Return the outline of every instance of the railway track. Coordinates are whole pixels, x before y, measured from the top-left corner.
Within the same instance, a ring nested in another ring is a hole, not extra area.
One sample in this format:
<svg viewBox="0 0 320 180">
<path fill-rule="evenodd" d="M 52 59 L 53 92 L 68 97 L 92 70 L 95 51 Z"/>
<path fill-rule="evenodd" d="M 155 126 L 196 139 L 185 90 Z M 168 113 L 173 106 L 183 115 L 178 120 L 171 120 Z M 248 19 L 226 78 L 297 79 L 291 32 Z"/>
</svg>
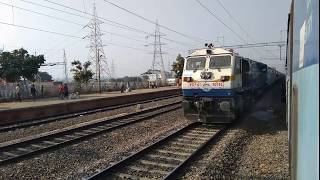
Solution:
<svg viewBox="0 0 320 180">
<path fill-rule="evenodd" d="M 221 125 L 214 127 L 203 126 L 200 122 L 196 122 L 185 127 L 158 141 L 134 154 L 111 166 L 88 178 L 88 180 L 105 179 L 176 179 L 178 174 L 185 165 L 200 153 L 202 149 L 211 142 L 217 140 L 227 129 L 229 125 Z"/>
<path fill-rule="evenodd" d="M 13 131 L 14 130 L 24 128 L 35 126 L 52 122 L 56 121 L 60 121 L 65 119 L 92 114 L 97 113 L 123 108 L 140 104 L 148 103 L 154 101 L 158 101 L 177 97 L 180 95 L 172 95 L 174 96 L 169 96 L 158 98 L 142 101 L 121 105 L 111 106 L 108 107 L 91 110 L 75 113 L 58 116 L 52 117 L 50 117 L 43 119 L 29 120 L 21 122 L 16 122 L 4 124 L 1 125 L 0 129 L 0 133 L 3 132 Z"/>
<path fill-rule="evenodd" d="M 107 118 L 103 118 L 79 124 L 61 129 L 48 132 L 33 136 L 11 141 L 0 144 L 0 165 L 18 161 L 22 159 L 54 149 L 59 148 L 63 146 L 95 136 L 99 134 L 108 132 L 149 118 L 181 108 L 181 101 L 176 101 L 168 104 L 150 108 L 145 109 L 135 112 L 129 113 L 125 113 L 118 115 L 112 116 Z"/>
</svg>

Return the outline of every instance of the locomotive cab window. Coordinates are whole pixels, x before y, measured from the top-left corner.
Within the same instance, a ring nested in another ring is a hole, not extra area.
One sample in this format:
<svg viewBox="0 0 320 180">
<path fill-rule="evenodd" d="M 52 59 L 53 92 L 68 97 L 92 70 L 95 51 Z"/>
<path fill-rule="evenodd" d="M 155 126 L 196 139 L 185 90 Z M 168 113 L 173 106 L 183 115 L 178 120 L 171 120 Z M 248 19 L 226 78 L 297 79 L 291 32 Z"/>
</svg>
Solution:
<svg viewBox="0 0 320 180">
<path fill-rule="evenodd" d="M 230 67 L 231 63 L 231 57 L 229 56 L 214 56 L 210 58 L 209 68 L 213 69 L 218 68 L 225 68 Z"/>
<path fill-rule="evenodd" d="M 186 70 L 200 70 L 205 68 L 205 66 L 206 58 L 204 57 L 194 57 L 192 58 L 188 58 L 186 64 Z"/>
</svg>

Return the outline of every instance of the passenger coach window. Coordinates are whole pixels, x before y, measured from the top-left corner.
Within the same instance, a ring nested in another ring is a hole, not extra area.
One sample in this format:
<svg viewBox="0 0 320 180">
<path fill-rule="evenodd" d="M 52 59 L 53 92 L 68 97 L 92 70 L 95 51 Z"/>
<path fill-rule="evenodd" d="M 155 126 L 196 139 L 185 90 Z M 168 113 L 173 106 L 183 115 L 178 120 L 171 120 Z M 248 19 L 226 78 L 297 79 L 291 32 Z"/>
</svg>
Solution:
<svg viewBox="0 0 320 180">
<path fill-rule="evenodd" d="M 215 56 L 210 58 L 209 68 L 213 68 L 211 69 L 217 68 L 221 68 L 230 67 L 231 63 L 231 57 L 229 56 Z"/>
<path fill-rule="evenodd" d="M 186 66 L 186 70 L 197 70 L 204 69 L 205 67 L 206 58 L 204 57 L 197 57 L 193 58 L 188 58 L 187 61 Z"/>
</svg>

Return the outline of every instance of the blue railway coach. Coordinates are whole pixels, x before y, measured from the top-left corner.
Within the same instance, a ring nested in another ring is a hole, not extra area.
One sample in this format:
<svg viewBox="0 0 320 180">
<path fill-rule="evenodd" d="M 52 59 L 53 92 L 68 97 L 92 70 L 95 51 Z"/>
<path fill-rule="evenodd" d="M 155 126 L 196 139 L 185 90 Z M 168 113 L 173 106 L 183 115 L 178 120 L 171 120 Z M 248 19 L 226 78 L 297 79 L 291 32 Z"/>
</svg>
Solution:
<svg viewBox="0 0 320 180">
<path fill-rule="evenodd" d="M 288 22 L 287 71 L 287 118 L 289 129 L 290 158 L 290 173 L 291 179 L 319 179 L 319 0 L 293 0 L 291 6 Z"/>
</svg>

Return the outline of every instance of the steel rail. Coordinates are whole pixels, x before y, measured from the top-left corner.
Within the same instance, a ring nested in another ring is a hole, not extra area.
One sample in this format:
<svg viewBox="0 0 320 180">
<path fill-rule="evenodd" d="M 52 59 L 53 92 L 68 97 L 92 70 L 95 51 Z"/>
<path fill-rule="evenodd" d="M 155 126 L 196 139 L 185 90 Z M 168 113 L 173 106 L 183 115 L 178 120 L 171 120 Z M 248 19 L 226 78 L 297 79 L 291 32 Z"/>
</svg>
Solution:
<svg viewBox="0 0 320 180">
<path fill-rule="evenodd" d="M 30 127 L 48 123 L 56 121 L 59 121 L 80 116 L 88 115 L 117 109 L 132 106 L 139 104 L 148 103 L 154 101 L 158 101 L 172 98 L 181 96 L 179 95 L 173 95 L 171 96 L 162 97 L 148 100 L 147 100 L 136 102 L 125 104 L 112 106 L 108 106 L 104 108 L 100 108 L 91 110 L 74 113 L 63 115 L 45 118 L 46 119 L 40 119 L 32 120 L 34 119 L 24 121 L 7 123 L 6 124 L 2 124 L 0 128 L 0 133 L 5 132 L 12 131 L 18 129 Z"/>
<path fill-rule="evenodd" d="M 18 161 L 22 159 L 54 149 L 88 138 L 126 126 L 147 119 L 181 108 L 181 100 L 176 102 L 167 104 L 142 110 L 135 112 L 118 115 L 116 115 L 110 118 L 102 118 L 97 120 L 76 125 L 71 127 L 67 127 L 63 129 L 49 132 L 27 138 L 23 138 L 20 140 L 15 140 L 8 142 L 0 143 L 0 165 L 8 164 L 9 163 Z"/>
<path fill-rule="evenodd" d="M 156 150 L 160 147 L 166 144 L 172 142 L 176 138 L 191 130 L 200 126 L 202 124 L 199 122 L 195 122 L 188 125 L 178 130 L 150 145 L 124 159 L 113 165 L 87 178 L 87 180 L 108 179 L 113 179 L 114 176 L 118 176 L 122 175 L 121 170 L 129 167 L 136 162 L 142 159 L 149 153 Z M 222 126 L 220 125 L 218 130 L 202 143 L 186 158 L 171 170 L 167 172 L 165 176 L 162 177 L 165 179 L 174 179 L 180 172 L 182 168 L 202 151 L 206 147 L 212 142 L 216 142 L 223 133 L 228 129 L 229 125 Z M 126 174 L 124 178 L 133 179 L 137 179 L 141 178 L 134 175 Z M 150 174 L 149 170 L 146 166 L 146 168 L 140 170 Z M 148 162 L 155 165 L 160 162 Z M 171 153 L 177 153 L 176 151 Z M 172 166 L 167 164 L 166 166 Z"/>
</svg>

